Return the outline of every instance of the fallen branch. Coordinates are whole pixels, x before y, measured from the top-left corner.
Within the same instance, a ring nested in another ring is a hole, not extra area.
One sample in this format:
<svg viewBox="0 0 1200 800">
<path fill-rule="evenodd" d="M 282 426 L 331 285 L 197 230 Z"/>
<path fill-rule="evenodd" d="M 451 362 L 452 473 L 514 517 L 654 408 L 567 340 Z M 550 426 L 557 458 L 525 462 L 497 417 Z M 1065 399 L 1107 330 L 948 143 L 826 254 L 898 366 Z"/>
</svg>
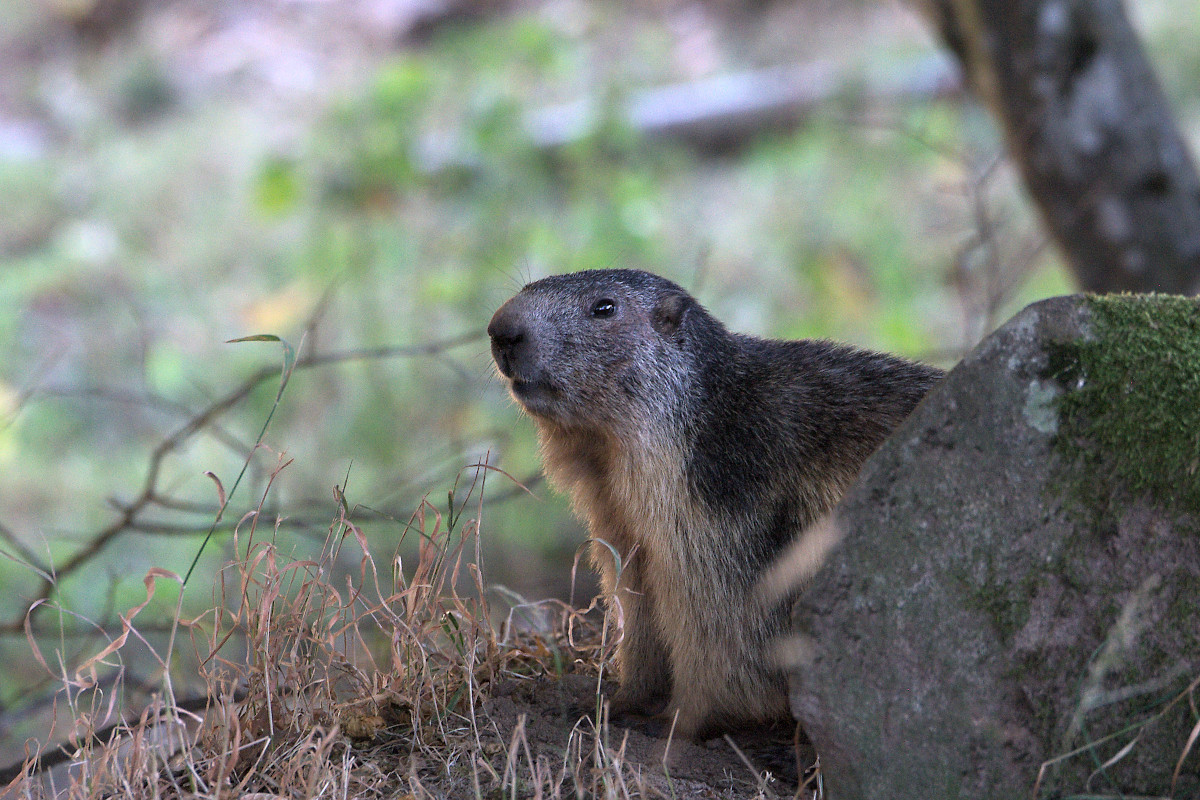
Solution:
<svg viewBox="0 0 1200 800">
<path fill-rule="evenodd" d="M 842 96 L 878 101 L 926 100 L 957 95 L 962 90 L 959 70 L 951 59 L 935 53 L 886 74 L 869 74 L 829 61 L 724 74 L 700 80 L 634 91 L 611 112 L 602 98 L 594 97 L 532 111 L 525 116 L 525 129 L 535 148 L 552 150 L 572 144 L 594 134 L 614 113 L 617 121 L 645 137 L 677 139 L 708 151 L 724 151 L 765 131 L 793 128 L 818 108 Z M 423 141 L 419 161 L 427 172 L 470 165 L 460 138 L 441 134 Z"/>
</svg>

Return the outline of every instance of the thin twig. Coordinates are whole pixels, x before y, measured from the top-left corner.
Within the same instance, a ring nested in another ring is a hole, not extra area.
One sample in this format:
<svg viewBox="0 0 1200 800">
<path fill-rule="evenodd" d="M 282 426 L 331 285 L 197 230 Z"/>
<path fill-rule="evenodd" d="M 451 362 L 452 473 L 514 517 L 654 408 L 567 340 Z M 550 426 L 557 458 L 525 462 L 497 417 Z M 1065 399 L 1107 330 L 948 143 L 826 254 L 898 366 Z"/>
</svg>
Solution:
<svg viewBox="0 0 1200 800">
<path fill-rule="evenodd" d="M 23 547 L 18 550 L 23 558 L 43 572 L 42 581 L 30 600 L 30 605 L 36 605 L 31 615 L 40 615 L 55 591 L 56 585 L 91 561 L 117 537 L 144 524 L 140 517 L 149 508 L 156 505 L 161 495 L 159 485 L 163 461 L 202 431 L 210 429 L 219 418 L 243 401 L 262 384 L 279 376 L 279 368 L 274 366 L 260 368 L 223 396 L 215 400 L 162 441 L 151 451 L 141 490 L 133 500 L 118 509 L 116 518 L 86 539 L 87 544 L 58 565 L 46 568 Z M 304 354 L 296 360 L 293 370 L 304 370 L 355 361 L 438 355 L 454 348 L 480 340 L 483 332 L 473 332 L 448 339 L 419 345 L 366 348 L 324 353 Z M 0 635 L 23 635 L 26 619 L 23 613 L 17 617 L 0 623 Z M 5 539 L 17 546 L 16 536 L 7 535 Z"/>
</svg>

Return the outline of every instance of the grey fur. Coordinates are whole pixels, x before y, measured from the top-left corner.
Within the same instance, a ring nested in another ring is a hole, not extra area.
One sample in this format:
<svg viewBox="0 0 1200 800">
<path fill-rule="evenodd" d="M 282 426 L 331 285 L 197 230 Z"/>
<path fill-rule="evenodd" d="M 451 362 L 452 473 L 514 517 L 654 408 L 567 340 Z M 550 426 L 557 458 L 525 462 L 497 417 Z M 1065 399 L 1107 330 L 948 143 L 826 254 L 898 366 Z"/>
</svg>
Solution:
<svg viewBox="0 0 1200 800">
<path fill-rule="evenodd" d="M 635 270 L 597 270 L 545 278 L 528 285 L 497 311 L 488 327 L 495 361 L 516 399 L 536 422 L 548 478 L 571 497 L 574 509 L 587 522 L 593 542 L 590 557 L 623 630 L 617 658 L 621 688 L 618 707 L 678 717 L 677 733 L 698 738 L 720 729 L 788 718 L 786 681 L 769 656 L 770 645 L 784 629 L 784 609 L 763 606 L 754 587 L 781 550 L 841 496 L 863 462 L 943 374 L 936 368 L 824 341 L 773 341 L 729 332 L 677 284 Z"/>
</svg>

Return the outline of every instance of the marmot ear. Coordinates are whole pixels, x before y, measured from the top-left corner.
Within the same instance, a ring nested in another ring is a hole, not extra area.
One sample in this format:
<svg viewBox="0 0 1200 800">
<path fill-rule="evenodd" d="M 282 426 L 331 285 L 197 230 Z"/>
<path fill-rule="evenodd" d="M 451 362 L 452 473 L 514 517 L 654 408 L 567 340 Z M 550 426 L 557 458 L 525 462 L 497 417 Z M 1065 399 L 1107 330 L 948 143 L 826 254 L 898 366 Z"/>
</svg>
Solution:
<svg viewBox="0 0 1200 800">
<path fill-rule="evenodd" d="M 660 299 L 651 313 L 651 322 L 656 331 L 663 335 L 669 335 L 678 329 L 682 323 L 691 300 L 688 295 L 680 293 L 671 293 Z"/>
</svg>

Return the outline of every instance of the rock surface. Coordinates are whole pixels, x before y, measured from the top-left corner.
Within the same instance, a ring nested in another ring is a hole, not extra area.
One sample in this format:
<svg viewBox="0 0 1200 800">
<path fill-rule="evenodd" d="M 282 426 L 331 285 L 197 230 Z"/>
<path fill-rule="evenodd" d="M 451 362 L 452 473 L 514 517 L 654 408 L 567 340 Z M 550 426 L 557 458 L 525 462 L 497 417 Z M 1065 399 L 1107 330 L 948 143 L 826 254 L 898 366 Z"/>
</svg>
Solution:
<svg viewBox="0 0 1200 800">
<path fill-rule="evenodd" d="M 795 607 L 804 658 L 793 674 L 792 708 L 818 750 L 829 795 L 835 800 L 919 798 L 1046 798 L 1084 795 L 1200 798 L 1200 741 L 1200 689 L 1200 513 L 1200 304 L 1174 297 L 1088 299 L 1073 296 L 1036 303 L 986 340 L 947 377 L 870 461 L 832 519 L 840 540 Z"/>
</svg>

